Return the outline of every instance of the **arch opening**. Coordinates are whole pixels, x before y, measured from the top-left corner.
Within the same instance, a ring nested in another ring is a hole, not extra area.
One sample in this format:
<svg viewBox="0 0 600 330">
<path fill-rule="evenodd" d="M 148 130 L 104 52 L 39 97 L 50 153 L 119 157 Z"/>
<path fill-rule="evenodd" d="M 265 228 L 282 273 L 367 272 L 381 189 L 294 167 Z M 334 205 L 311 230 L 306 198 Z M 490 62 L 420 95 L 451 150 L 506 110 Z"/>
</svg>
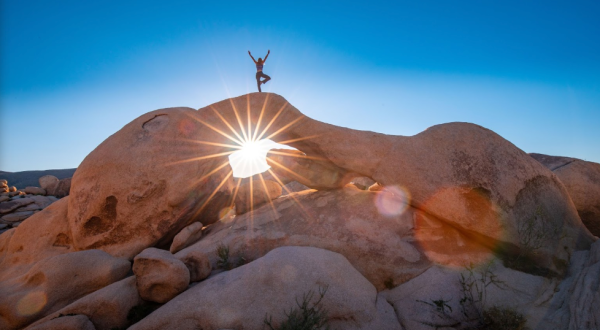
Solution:
<svg viewBox="0 0 600 330">
<path fill-rule="evenodd" d="M 229 155 L 229 162 L 233 172 L 233 177 L 238 178 L 246 178 L 266 171 L 271 167 L 267 164 L 266 157 L 270 149 L 284 149 L 297 150 L 297 149 L 286 145 L 277 143 L 269 139 L 263 139 L 258 141 L 247 141 L 242 144 L 240 150 L 237 151 Z"/>
</svg>

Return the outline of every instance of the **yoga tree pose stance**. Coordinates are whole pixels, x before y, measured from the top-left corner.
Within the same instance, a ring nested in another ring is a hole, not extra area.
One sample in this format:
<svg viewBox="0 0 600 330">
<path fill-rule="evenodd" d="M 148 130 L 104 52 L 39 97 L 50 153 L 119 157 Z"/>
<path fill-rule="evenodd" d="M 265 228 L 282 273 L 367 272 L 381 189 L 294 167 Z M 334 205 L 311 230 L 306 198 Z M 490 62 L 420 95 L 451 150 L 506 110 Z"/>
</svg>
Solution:
<svg viewBox="0 0 600 330">
<path fill-rule="evenodd" d="M 262 72 L 264 64 L 266 61 L 270 53 L 270 49 L 264 59 L 263 61 L 263 59 L 259 57 L 256 61 L 249 50 L 248 52 L 250 56 L 254 62 L 257 70 L 256 75 L 257 84 L 259 92 L 263 92 L 261 90 L 261 84 L 264 84 L 270 80 L 271 78 L 267 75 Z M 261 81 L 261 77 L 266 79 Z"/>
</svg>

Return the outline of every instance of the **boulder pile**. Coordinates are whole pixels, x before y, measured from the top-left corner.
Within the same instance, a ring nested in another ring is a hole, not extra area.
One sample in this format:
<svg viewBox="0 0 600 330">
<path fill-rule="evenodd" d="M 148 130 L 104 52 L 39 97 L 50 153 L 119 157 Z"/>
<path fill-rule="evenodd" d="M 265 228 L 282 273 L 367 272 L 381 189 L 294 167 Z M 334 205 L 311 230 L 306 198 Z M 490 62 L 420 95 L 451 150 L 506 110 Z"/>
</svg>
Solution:
<svg viewBox="0 0 600 330">
<path fill-rule="evenodd" d="M 59 199 L 69 195 L 71 178 L 63 179 L 60 180 L 52 175 L 47 175 L 39 178 L 40 187 L 29 186 L 22 189 L 18 189 L 14 186 L 9 187 L 7 180 L 0 180 L 0 233 L 9 229 L 17 227 L 26 219 L 45 208 Z"/>
<path fill-rule="evenodd" d="M 281 329 L 307 315 L 314 328 L 351 329 L 518 328 L 600 329 L 598 278 L 600 262 L 600 244 L 592 232 L 597 198 L 578 195 L 583 186 L 594 195 L 598 188 L 594 163 L 568 169 L 575 174 L 564 175 L 541 159 L 535 159 L 492 131 L 470 123 L 439 124 L 409 138 L 337 127 L 308 118 L 277 94 L 255 93 L 219 102 L 198 110 L 187 108 L 160 109 L 140 116 L 104 141 L 86 157 L 73 176 L 68 196 L 28 216 L 22 223 L 0 234 L 0 329 Z M 227 158 L 246 139 L 263 137 L 298 149 L 272 150 L 268 156 L 269 172 L 243 179 L 234 178 Z M 49 192 L 60 195 L 67 191 L 57 178 L 42 177 L 39 188 L 26 188 L 21 195 L 4 182 L 0 187 L 10 198 L 0 204 L 6 215 L 19 213 Z"/>
</svg>

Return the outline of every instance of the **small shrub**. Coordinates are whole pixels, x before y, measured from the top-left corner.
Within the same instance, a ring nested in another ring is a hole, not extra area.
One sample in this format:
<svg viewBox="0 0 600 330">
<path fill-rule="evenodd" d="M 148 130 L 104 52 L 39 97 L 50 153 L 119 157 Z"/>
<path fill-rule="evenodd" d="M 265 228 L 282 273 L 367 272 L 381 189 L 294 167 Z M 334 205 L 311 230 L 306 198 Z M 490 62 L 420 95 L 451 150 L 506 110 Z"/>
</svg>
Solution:
<svg viewBox="0 0 600 330">
<path fill-rule="evenodd" d="M 231 269 L 231 267 L 229 259 L 229 247 L 225 245 L 222 244 L 217 247 L 216 253 L 218 257 L 217 266 L 218 268 L 227 269 L 225 270 Z"/>
<path fill-rule="evenodd" d="M 493 262 L 491 262 L 476 268 L 471 265 L 465 268 L 466 271 L 460 274 L 459 283 L 461 290 L 461 294 L 459 302 L 460 314 L 454 313 L 449 300 L 445 300 L 441 298 L 438 300 L 431 300 L 430 302 L 418 300 L 416 301 L 432 307 L 435 316 L 434 320 L 423 321 L 419 322 L 436 329 L 443 328 L 452 328 L 464 330 L 470 329 L 503 330 L 525 330 L 526 318 L 521 314 L 511 309 L 495 307 L 488 308 L 486 305 L 487 297 L 487 290 L 489 286 L 495 286 L 501 289 L 506 289 L 506 284 L 497 277 L 492 271 L 492 266 Z"/>
<path fill-rule="evenodd" d="M 274 327 L 271 316 L 265 316 L 264 323 L 268 326 L 270 330 L 329 330 L 327 311 L 319 306 L 321 303 L 323 298 L 327 291 L 328 287 L 319 287 L 319 298 L 316 302 L 311 304 L 311 301 L 314 296 L 314 292 L 312 290 L 307 293 L 303 294 L 302 302 L 300 302 L 296 299 L 297 308 L 291 308 L 289 312 L 286 312 L 287 319 L 281 323 L 279 327 Z"/>
<path fill-rule="evenodd" d="M 230 254 L 230 250 L 228 246 L 222 244 L 217 247 L 216 253 L 218 257 L 217 263 L 217 267 L 226 270 L 230 270 L 241 266 L 247 263 L 248 261 L 244 256 L 240 255 L 236 257 L 232 257 Z"/>
</svg>

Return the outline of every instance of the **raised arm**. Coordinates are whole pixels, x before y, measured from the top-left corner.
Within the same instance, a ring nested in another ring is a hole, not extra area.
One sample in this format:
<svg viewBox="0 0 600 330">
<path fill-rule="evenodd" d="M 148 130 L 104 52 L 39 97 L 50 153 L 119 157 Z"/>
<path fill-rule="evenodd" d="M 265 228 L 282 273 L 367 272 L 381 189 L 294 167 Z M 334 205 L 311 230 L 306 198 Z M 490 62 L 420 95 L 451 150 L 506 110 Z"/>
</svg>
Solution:
<svg viewBox="0 0 600 330">
<path fill-rule="evenodd" d="M 251 53 L 249 50 L 248 53 L 254 62 L 256 65 L 257 63 L 257 62 L 251 54 Z"/>
<path fill-rule="evenodd" d="M 267 62 L 266 61 L 270 53 L 270 50 L 268 50 L 268 52 L 263 61 L 263 62 Z"/>
</svg>

